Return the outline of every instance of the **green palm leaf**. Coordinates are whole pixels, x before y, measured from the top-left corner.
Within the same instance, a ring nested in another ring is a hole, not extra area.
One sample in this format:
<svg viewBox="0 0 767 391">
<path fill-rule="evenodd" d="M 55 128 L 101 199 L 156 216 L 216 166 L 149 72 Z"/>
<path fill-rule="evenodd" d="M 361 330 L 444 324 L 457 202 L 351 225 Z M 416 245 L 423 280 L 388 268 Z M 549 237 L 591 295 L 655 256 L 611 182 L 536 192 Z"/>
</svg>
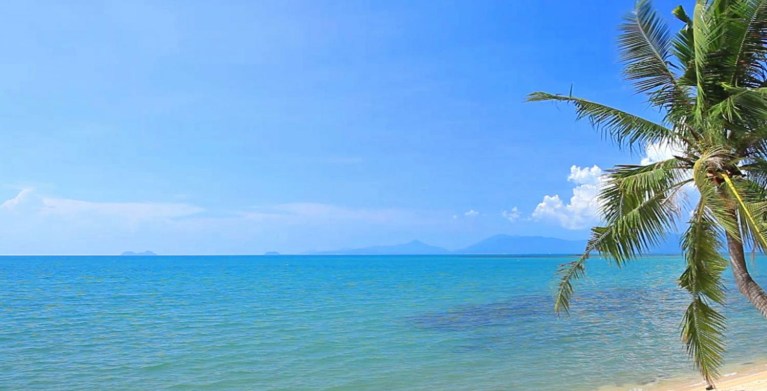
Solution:
<svg viewBox="0 0 767 391">
<path fill-rule="evenodd" d="M 695 210 L 688 229 L 685 233 L 682 241 L 687 267 L 679 279 L 679 284 L 691 294 L 692 300 L 682 320 L 682 338 L 694 363 L 706 380 L 710 383 L 719 375 L 719 369 L 722 365 L 724 348 L 723 335 L 725 326 L 723 317 L 707 301 L 724 304 L 724 290 L 720 276 L 728 264 L 719 252 L 722 247 L 715 220 L 706 212 L 705 199 L 701 199 L 698 206 Z"/>
<path fill-rule="evenodd" d="M 764 60 L 767 56 L 767 0 L 747 0 L 743 1 L 735 1 L 731 6 L 731 15 L 727 37 L 732 49 L 728 64 L 732 71 L 729 84 L 745 87 L 762 87 L 767 71 L 767 65 Z"/>
<path fill-rule="evenodd" d="M 743 137 L 749 133 L 755 133 L 760 137 L 767 135 L 767 127 L 764 126 L 767 119 L 767 88 L 758 88 L 736 87 L 723 83 L 722 85 L 725 91 L 729 95 L 724 100 L 712 106 L 712 115 L 724 119 L 729 125 L 728 127 L 732 130 L 738 131 L 737 136 Z"/>
<path fill-rule="evenodd" d="M 587 118 L 593 126 L 621 146 L 633 147 L 650 143 L 656 143 L 672 139 L 676 136 L 673 131 L 663 126 L 642 118 L 617 109 L 576 97 L 540 92 L 536 92 L 528 95 L 528 101 L 534 102 L 541 101 L 560 101 L 569 103 L 575 106 L 578 119 Z"/>
<path fill-rule="evenodd" d="M 695 297 L 685 313 L 682 322 L 682 338 L 686 345 L 688 353 L 692 358 L 696 367 L 710 384 L 719 376 L 719 369 L 723 363 L 723 355 L 725 348 L 723 341 L 723 334 L 725 327 L 725 317 L 709 305 L 700 297 Z"/>
<path fill-rule="evenodd" d="M 672 229 L 679 214 L 678 194 L 686 183 L 693 183 L 701 196 L 681 242 L 687 267 L 679 279 L 680 286 L 689 292 L 692 300 L 682 319 L 682 338 L 696 367 L 710 384 L 716 379 L 723 362 L 725 318 L 716 308 L 725 303 L 721 275 L 728 263 L 719 251 L 724 247 L 720 237 L 724 231 L 735 282 L 739 291 L 767 318 L 767 294 L 750 275 L 744 256 L 744 241 L 767 253 L 767 0 L 696 0 L 691 17 L 679 6 L 672 13 L 685 24 L 674 38 L 646 0 L 638 0 L 635 12 L 623 23 L 620 43 L 626 78 L 634 83 L 637 90 L 649 94 L 649 103 L 665 115 L 662 125 L 611 107 L 576 97 L 538 92 L 528 96 L 531 101 L 562 101 L 574 105 L 578 119 L 584 118 L 620 146 L 637 147 L 661 142 L 676 146 L 679 157 L 647 166 L 622 165 L 610 170 L 599 196 L 605 226 L 595 227 L 583 255 L 575 261 L 560 267 L 558 289 L 555 299 L 555 311 L 567 312 L 574 292 L 573 282 L 585 274 L 587 260 L 596 251 L 619 265 L 644 253 Z"/>
<path fill-rule="evenodd" d="M 671 45 L 670 33 L 667 27 L 654 11 L 648 0 L 641 0 L 637 2 L 636 11 L 626 17 L 621 29 L 622 33 L 619 39 L 619 43 L 625 67 L 624 71 L 627 78 L 634 81 L 635 86 L 639 92 L 649 93 L 651 101 L 658 105 L 670 108 L 681 104 L 690 105 L 689 95 L 685 88 L 679 85 L 673 72 L 676 67 L 671 61 L 670 49 Z"/>
<path fill-rule="evenodd" d="M 573 281 L 585 275 L 585 264 L 593 252 L 599 252 L 609 256 L 619 266 L 628 260 L 640 255 L 658 241 L 673 225 L 678 212 L 675 202 L 675 197 L 680 189 L 692 180 L 681 180 L 676 158 L 665 161 L 646 166 L 628 166 L 614 170 L 609 175 L 606 190 L 601 191 L 600 200 L 604 203 L 610 205 L 615 211 L 605 215 L 607 226 L 592 228 L 592 235 L 582 256 L 575 261 L 561 266 L 559 270 L 560 279 L 555 297 L 555 311 L 567 313 L 574 292 Z M 633 192 L 622 191 L 621 189 L 640 189 L 644 196 L 641 200 L 635 197 Z"/>
</svg>

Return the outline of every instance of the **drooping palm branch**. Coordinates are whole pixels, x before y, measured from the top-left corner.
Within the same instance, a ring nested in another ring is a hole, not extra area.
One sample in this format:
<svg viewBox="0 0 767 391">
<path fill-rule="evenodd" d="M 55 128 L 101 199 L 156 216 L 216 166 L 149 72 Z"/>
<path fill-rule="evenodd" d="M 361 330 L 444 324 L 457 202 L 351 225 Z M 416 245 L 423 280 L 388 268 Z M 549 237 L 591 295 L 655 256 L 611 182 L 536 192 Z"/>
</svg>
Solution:
<svg viewBox="0 0 767 391">
<path fill-rule="evenodd" d="M 585 272 L 585 264 L 593 252 L 607 254 L 619 266 L 656 245 L 673 225 L 679 211 L 676 202 L 679 191 L 692 180 L 681 177 L 682 162 L 675 159 L 671 159 L 645 166 L 618 166 L 608 174 L 607 184 L 601 191 L 600 198 L 603 202 L 603 209 L 607 224 L 592 229 L 592 236 L 583 255 L 578 260 L 561 266 L 559 287 L 555 299 L 555 311 L 567 313 L 573 292 L 573 280 L 582 277 Z"/>
<path fill-rule="evenodd" d="M 719 374 L 718 369 L 722 365 L 724 349 L 723 336 L 725 325 L 725 318 L 710 304 L 713 302 L 720 305 L 724 304 L 724 290 L 721 280 L 721 274 L 728 264 L 718 251 L 722 245 L 715 220 L 707 211 L 705 199 L 701 199 L 683 237 L 681 245 L 684 250 L 687 267 L 679 279 L 679 284 L 691 294 L 692 300 L 685 313 L 682 322 L 682 338 L 696 366 L 707 381 L 711 384 Z"/>
<path fill-rule="evenodd" d="M 684 25 L 676 35 L 672 35 L 647 0 L 639 0 L 633 13 L 624 19 L 619 40 L 626 78 L 663 114 L 663 122 L 657 123 L 612 107 L 574 96 L 536 92 L 529 96 L 529 101 L 558 101 L 574 105 L 578 119 L 586 119 L 597 129 L 620 146 L 635 149 L 661 143 L 674 146 L 680 153 L 672 159 L 645 166 L 618 166 L 608 172 L 599 196 L 604 225 L 593 229 L 584 254 L 574 262 L 562 265 L 555 305 L 556 312 L 567 312 L 574 293 L 573 281 L 585 275 L 587 259 L 596 251 L 620 265 L 645 253 L 674 227 L 679 217 L 679 194 L 682 189 L 695 189 L 700 195 L 680 244 L 688 267 L 677 281 L 691 296 L 691 302 L 683 317 L 681 335 L 694 364 L 710 384 L 716 379 L 723 361 L 725 319 L 717 308 L 725 304 L 721 275 L 727 264 L 720 251 L 727 250 L 739 290 L 767 318 L 767 294 L 749 274 L 744 255 L 744 244 L 767 252 L 767 0 L 696 0 L 691 16 L 680 6 L 672 12 Z"/>
<path fill-rule="evenodd" d="M 601 131 L 604 137 L 609 138 L 620 146 L 634 147 L 638 145 L 650 143 L 657 143 L 674 139 L 673 131 L 661 125 L 618 109 L 576 97 L 538 92 L 529 95 L 528 101 L 561 101 L 569 103 L 575 106 L 578 119 L 587 119 L 593 127 Z"/>
</svg>

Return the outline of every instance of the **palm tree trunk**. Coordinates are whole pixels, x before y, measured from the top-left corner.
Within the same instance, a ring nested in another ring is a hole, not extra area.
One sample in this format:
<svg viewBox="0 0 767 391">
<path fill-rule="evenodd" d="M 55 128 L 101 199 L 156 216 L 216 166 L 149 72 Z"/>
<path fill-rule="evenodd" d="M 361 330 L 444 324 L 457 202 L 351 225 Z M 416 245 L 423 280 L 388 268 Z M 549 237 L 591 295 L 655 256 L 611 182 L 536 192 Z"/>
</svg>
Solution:
<svg viewBox="0 0 767 391">
<path fill-rule="evenodd" d="M 748 271 L 744 251 L 744 247 L 741 239 L 735 237 L 727 233 L 726 237 L 731 263 L 736 284 L 740 292 L 761 312 L 763 316 L 767 317 L 767 294 L 753 279 Z"/>
</svg>

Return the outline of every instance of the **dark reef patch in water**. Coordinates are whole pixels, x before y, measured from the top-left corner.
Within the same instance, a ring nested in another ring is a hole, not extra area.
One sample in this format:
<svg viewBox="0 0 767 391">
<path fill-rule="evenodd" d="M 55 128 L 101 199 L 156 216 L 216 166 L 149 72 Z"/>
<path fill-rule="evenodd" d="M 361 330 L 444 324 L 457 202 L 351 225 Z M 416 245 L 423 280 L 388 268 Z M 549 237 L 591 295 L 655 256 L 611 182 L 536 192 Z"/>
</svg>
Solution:
<svg viewBox="0 0 767 391">
<path fill-rule="evenodd" d="M 445 311 L 428 312 L 407 318 L 410 323 L 418 328 L 445 331 L 464 331 L 481 328 L 494 327 L 504 327 L 518 324 L 527 320 L 531 321 L 542 318 L 556 318 L 553 308 L 553 297 L 549 295 L 528 295 L 493 303 L 456 306 Z M 659 300 L 680 300 L 684 296 L 649 290 L 612 289 L 583 294 L 574 301 L 571 307 L 572 319 L 581 315 L 598 316 L 606 318 L 619 317 L 621 313 L 629 312 L 640 313 L 646 312 L 648 308 L 654 308 Z"/>
<path fill-rule="evenodd" d="M 459 331 L 483 327 L 505 326 L 521 318 L 533 317 L 550 315 L 555 316 L 551 313 L 552 301 L 550 297 L 540 296 L 531 296 L 522 298 L 486 304 L 466 305 L 456 307 L 443 312 L 432 312 L 411 317 L 407 319 L 418 328 L 448 331 Z"/>
</svg>

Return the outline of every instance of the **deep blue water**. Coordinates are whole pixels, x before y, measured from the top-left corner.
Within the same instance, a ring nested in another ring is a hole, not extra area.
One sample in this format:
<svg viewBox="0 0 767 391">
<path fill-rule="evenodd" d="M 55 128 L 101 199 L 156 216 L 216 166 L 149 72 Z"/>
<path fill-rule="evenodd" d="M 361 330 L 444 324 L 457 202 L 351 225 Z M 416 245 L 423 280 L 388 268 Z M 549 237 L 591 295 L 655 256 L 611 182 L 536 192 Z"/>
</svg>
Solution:
<svg viewBox="0 0 767 391">
<path fill-rule="evenodd" d="M 276 390 L 590 390 L 602 385 L 641 383 L 692 372 L 679 339 L 679 324 L 688 296 L 675 285 L 683 266 L 681 257 L 650 257 L 618 270 L 599 258 L 592 261 L 587 278 L 577 285 L 578 295 L 569 318 L 559 318 L 551 311 L 555 269 L 572 257 L 298 257 L 0 257 L 0 389 L 135 390 L 233 389 Z M 767 346 L 752 342 L 764 340 L 767 325 L 729 283 L 728 361 L 736 363 L 767 357 Z M 753 267 L 758 281 L 764 282 L 757 263 Z"/>
</svg>

